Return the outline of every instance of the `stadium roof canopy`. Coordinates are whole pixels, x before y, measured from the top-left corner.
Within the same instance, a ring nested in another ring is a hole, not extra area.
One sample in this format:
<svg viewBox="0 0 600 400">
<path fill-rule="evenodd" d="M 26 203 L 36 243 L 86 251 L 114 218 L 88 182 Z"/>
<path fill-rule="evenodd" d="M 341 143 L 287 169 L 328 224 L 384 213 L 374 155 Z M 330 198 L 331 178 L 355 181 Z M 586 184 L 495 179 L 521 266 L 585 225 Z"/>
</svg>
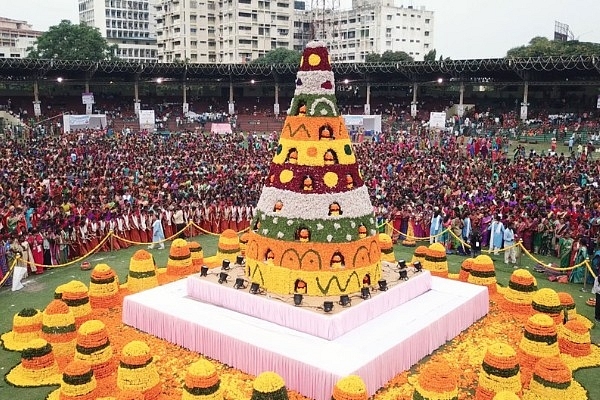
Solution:
<svg viewBox="0 0 600 400">
<path fill-rule="evenodd" d="M 570 85 L 597 84 L 600 80 L 600 57 L 582 56 L 578 57 L 554 57 L 507 59 L 449 60 L 430 62 L 372 63 L 334 64 L 333 69 L 339 82 L 347 79 L 352 82 L 368 82 L 374 86 L 392 86 L 416 83 L 427 84 L 436 82 L 440 78 L 447 82 L 460 81 L 485 85 L 504 84 L 520 84 L 526 81 L 532 84 L 547 84 Z M 165 81 L 211 83 L 221 82 L 225 84 L 247 82 L 252 79 L 264 83 L 293 84 L 298 66 L 286 64 L 269 65 L 251 64 L 142 63 L 122 61 L 99 62 L 51 60 L 17 59 L 0 58 L 0 81 L 28 81 L 53 79 L 59 76 L 71 81 L 92 82 L 127 81 L 150 81 L 160 78 Z"/>
</svg>

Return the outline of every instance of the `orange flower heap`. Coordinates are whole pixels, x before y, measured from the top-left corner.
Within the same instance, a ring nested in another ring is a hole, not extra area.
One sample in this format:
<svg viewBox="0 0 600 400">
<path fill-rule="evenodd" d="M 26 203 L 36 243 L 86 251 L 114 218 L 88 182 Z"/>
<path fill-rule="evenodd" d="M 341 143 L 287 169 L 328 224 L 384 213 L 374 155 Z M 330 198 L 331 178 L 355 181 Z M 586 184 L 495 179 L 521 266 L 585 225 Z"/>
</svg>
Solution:
<svg viewBox="0 0 600 400">
<path fill-rule="evenodd" d="M 116 371 L 117 366 L 111 345 L 109 341 L 106 328 L 103 322 L 98 320 L 90 320 L 81 325 L 78 331 L 75 359 L 89 362 L 96 378 L 102 379 L 110 375 Z"/>
<path fill-rule="evenodd" d="M 507 289 L 504 293 L 505 302 L 501 303 L 503 308 L 512 313 L 524 315 L 530 315 L 533 310 L 531 305 L 533 293 L 537 290 L 537 282 L 530 272 L 524 269 L 516 269 L 511 275 Z"/>
<path fill-rule="evenodd" d="M 217 252 L 216 256 L 209 257 L 205 259 L 205 264 L 211 268 L 222 266 L 222 261 L 226 259 L 229 260 L 234 260 L 241 250 L 239 237 L 235 231 L 231 229 L 227 229 L 219 236 Z"/>
<path fill-rule="evenodd" d="M 492 259 L 486 255 L 479 255 L 474 260 L 470 274 L 467 282 L 479 285 L 487 286 L 490 294 L 493 294 L 497 292 L 497 284 L 494 264 Z"/>
<path fill-rule="evenodd" d="M 203 249 L 200 243 L 196 242 L 188 242 L 188 245 L 192 261 L 193 271 L 195 272 L 199 272 L 204 263 L 204 256 Z"/>
<path fill-rule="evenodd" d="M 209 361 L 205 359 L 200 359 L 189 366 L 187 370 L 181 400 L 223 400 L 223 392 L 221 386 L 221 382 L 214 365 Z"/>
<path fill-rule="evenodd" d="M 532 300 L 532 307 L 537 312 L 549 315 L 553 319 L 555 324 L 559 325 L 563 323 L 563 307 L 557 292 L 549 288 L 543 288 L 534 293 Z"/>
<path fill-rule="evenodd" d="M 590 332 L 588 328 L 581 321 L 574 319 L 575 320 L 570 320 L 566 323 L 561 331 L 560 330 L 558 341 L 560 352 L 575 357 L 583 357 L 588 355 L 592 352 Z"/>
<path fill-rule="evenodd" d="M 384 233 L 379 233 L 378 238 L 379 246 L 381 250 L 381 260 L 392 263 L 396 262 L 395 258 L 392 240 L 390 236 Z"/>
<path fill-rule="evenodd" d="M 15 386 L 22 387 L 33 387 L 59 384 L 61 379 L 59 368 L 54 356 L 52 346 L 44 339 L 38 338 L 30 341 L 25 349 L 21 352 L 21 363 L 12 369 L 5 377 L 6 381 Z"/>
<path fill-rule="evenodd" d="M 171 244 L 169 256 L 167 263 L 167 275 L 184 276 L 194 273 L 194 266 L 192 261 L 190 249 L 186 240 L 182 239 L 175 239 Z"/>
<path fill-rule="evenodd" d="M 572 373 L 568 366 L 558 357 L 543 358 L 536 364 L 530 385 L 530 390 L 524 396 L 524 400 L 552 400 L 575 399 L 586 399 L 588 396 L 584 389 L 576 382 L 572 381 Z"/>
<path fill-rule="evenodd" d="M 41 337 L 46 340 L 52 345 L 55 354 L 60 364 L 63 362 L 69 362 L 72 358 L 74 354 L 77 334 L 76 331 L 75 318 L 72 312 L 66 304 L 60 300 L 54 300 L 48 304 L 43 313 L 42 322 L 42 333 Z"/>
<path fill-rule="evenodd" d="M 411 264 L 417 261 L 418 261 L 423 265 L 425 265 L 425 256 L 426 258 L 428 248 L 425 246 L 421 245 L 416 248 L 412 258 L 411 260 Z"/>
<path fill-rule="evenodd" d="M 525 324 L 524 334 L 519 344 L 518 356 L 521 369 L 522 382 L 524 386 L 528 385 L 535 365 L 539 359 L 559 356 L 559 351 L 557 333 L 556 327 L 552 318 L 545 314 L 538 313 L 530 317 Z"/>
<path fill-rule="evenodd" d="M 488 347 L 482 363 L 482 369 L 479 376 L 478 386 L 476 391 L 475 400 L 492 400 L 497 393 L 505 391 L 520 395 L 522 390 L 520 371 L 516 352 L 510 345 L 502 343 L 495 343 Z"/>
<path fill-rule="evenodd" d="M 87 287 L 84 283 L 74 280 L 63 286 L 65 287 L 62 295 L 62 299 L 73 313 L 75 320 L 75 324 L 77 328 L 84 322 L 90 319 L 90 317 L 92 310 L 89 300 Z"/>
<path fill-rule="evenodd" d="M 128 279 L 127 284 L 127 288 L 130 292 L 134 293 L 159 286 L 158 285 L 158 280 L 156 274 L 156 269 L 152 255 L 148 252 L 144 250 L 138 250 L 133 256 L 130 261 Z"/>
<path fill-rule="evenodd" d="M 431 272 L 431 275 L 441 277 L 448 278 L 448 264 L 446 256 L 446 250 L 443 244 L 439 243 L 432 243 L 426 251 L 425 260 L 423 267 Z"/>
<path fill-rule="evenodd" d="M 37 338 L 41 335 L 42 321 L 42 313 L 38 310 L 31 308 L 26 308 L 13 316 L 13 326 L 12 331 L 2 334 L 1 338 L 4 346 L 7 350 L 20 351 L 27 347 L 29 341 Z"/>
<path fill-rule="evenodd" d="M 127 391 L 136 391 L 144 393 L 145 400 L 153 400 L 158 398 L 161 393 L 162 387 L 158 373 L 152 357 L 150 353 L 150 349 L 146 343 L 139 341 L 132 341 L 123 347 L 120 363 L 117 375 L 117 385 L 120 390 Z"/>
<path fill-rule="evenodd" d="M 558 294 L 561 304 L 563 307 L 563 313 L 566 313 L 567 317 L 566 320 L 579 320 L 587 329 L 591 329 L 593 325 L 591 321 L 582 315 L 578 314 L 577 311 L 575 302 L 573 298 L 569 293 L 563 292 L 558 292 Z"/>
<path fill-rule="evenodd" d="M 63 373 L 62 380 L 60 388 L 50 394 L 47 400 L 94 400 L 98 397 L 94 393 L 97 386 L 97 382 L 92 370 L 89 362 L 79 360 L 75 360 L 68 364 Z"/>
<path fill-rule="evenodd" d="M 284 380 L 279 375 L 274 372 L 268 371 L 269 372 L 264 372 L 257 376 L 253 383 L 253 387 L 251 400 L 288 400 L 288 395 Z"/>
<path fill-rule="evenodd" d="M 458 279 L 463 282 L 467 282 L 474 262 L 474 258 L 467 258 L 462 262 L 460 270 Z"/>
<path fill-rule="evenodd" d="M 365 383 L 360 376 L 354 375 L 350 375 L 339 380 L 334 387 L 332 396 L 332 400 L 368 400 L 368 395 Z"/>
<path fill-rule="evenodd" d="M 93 309 L 110 308 L 118 306 L 120 304 L 119 291 L 119 281 L 118 277 L 112 269 L 106 264 L 98 264 L 93 270 L 91 274 L 89 289 L 89 294 L 90 304 Z"/>
<path fill-rule="evenodd" d="M 458 400 L 458 390 L 457 386 L 458 376 L 455 370 L 450 367 L 446 362 L 430 362 L 421 370 L 416 383 L 413 394 L 413 400 Z"/>
</svg>

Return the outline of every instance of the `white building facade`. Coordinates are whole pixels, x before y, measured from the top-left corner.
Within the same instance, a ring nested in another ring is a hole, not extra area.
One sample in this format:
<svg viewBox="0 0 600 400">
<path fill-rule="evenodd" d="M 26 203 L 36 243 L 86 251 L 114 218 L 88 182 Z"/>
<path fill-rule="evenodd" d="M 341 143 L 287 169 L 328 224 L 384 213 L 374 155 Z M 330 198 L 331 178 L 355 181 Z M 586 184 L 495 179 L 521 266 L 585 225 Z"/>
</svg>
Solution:
<svg viewBox="0 0 600 400">
<path fill-rule="evenodd" d="M 16 20 L 0 17 L 0 58 L 25 58 L 28 54 L 27 49 L 35 44 L 36 39 L 44 32 L 33 30 L 32 26 L 25 21 Z"/>
<path fill-rule="evenodd" d="M 158 48 L 156 38 L 156 23 L 153 3 L 157 0 L 78 0 L 79 10 L 79 21 L 88 25 L 98 28 L 102 35 L 110 43 L 118 46 L 117 56 L 125 60 L 141 62 L 153 62 L 157 60 Z"/>
</svg>

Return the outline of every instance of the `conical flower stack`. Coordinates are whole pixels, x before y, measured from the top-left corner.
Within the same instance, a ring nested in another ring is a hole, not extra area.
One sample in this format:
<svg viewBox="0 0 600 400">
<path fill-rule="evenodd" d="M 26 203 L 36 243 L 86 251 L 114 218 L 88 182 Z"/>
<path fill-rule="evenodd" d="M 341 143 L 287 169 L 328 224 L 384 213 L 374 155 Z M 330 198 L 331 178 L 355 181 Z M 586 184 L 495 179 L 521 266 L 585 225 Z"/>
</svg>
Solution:
<svg viewBox="0 0 600 400">
<path fill-rule="evenodd" d="M 134 293 L 149 289 L 158 286 L 158 279 L 156 275 L 156 269 L 152 255 L 145 250 L 138 250 L 133 256 L 130 261 L 127 284 L 127 288 L 130 292 Z"/>
<path fill-rule="evenodd" d="M 75 353 L 76 337 L 77 335 L 74 314 L 62 300 L 54 300 L 48 304 L 43 313 L 42 320 L 42 332 L 41 337 L 47 341 L 52 345 L 54 352 L 59 364 L 70 361 Z"/>
<path fill-rule="evenodd" d="M 189 247 L 187 241 L 183 239 L 175 239 L 172 243 L 170 248 L 169 257 L 167 263 L 167 274 L 178 276 L 186 276 L 194 273 L 194 267 Z"/>
<path fill-rule="evenodd" d="M 427 246 L 421 245 L 416 248 L 412 258 L 411 260 L 411 264 L 412 264 L 417 261 L 419 261 L 424 267 L 425 263 L 425 258 L 427 254 L 427 250 L 428 250 Z"/>
<path fill-rule="evenodd" d="M 506 391 L 501 391 L 494 396 L 493 400 L 521 400 L 521 397 L 512 392 Z"/>
<path fill-rule="evenodd" d="M 61 380 L 60 370 L 54 356 L 52 346 L 45 340 L 41 338 L 37 338 L 30 341 L 21 354 L 21 363 L 12 369 L 5 377 L 6 381 L 15 386 L 22 387 L 33 387 L 59 384 Z"/>
<path fill-rule="evenodd" d="M 329 296 L 360 292 L 364 278 L 368 275 L 373 283 L 381 277 L 381 253 L 378 242 L 376 224 L 368 191 L 360 174 L 354 149 L 343 118 L 339 112 L 335 95 L 335 81 L 329 60 L 328 50 L 322 41 L 310 41 L 304 50 L 295 83 L 296 87 L 265 184 L 256 207 L 256 214 L 250 225 L 249 239 L 246 254 L 246 272 L 250 281 L 256 282 L 267 291 L 282 294 L 293 294 L 296 281 L 302 281 L 306 288 L 306 293 L 311 296 Z"/>
<path fill-rule="evenodd" d="M 395 257 L 392 239 L 390 236 L 384 233 L 380 233 L 378 236 L 379 244 L 381 252 L 381 261 L 385 261 L 391 263 L 395 263 Z"/>
<path fill-rule="evenodd" d="M 106 264 L 98 264 L 92 271 L 90 280 L 89 293 L 90 304 L 93 309 L 111 308 L 120 305 L 119 290 L 119 281 L 118 277 L 112 269 Z"/>
<path fill-rule="evenodd" d="M 200 272 L 201 267 L 204 265 L 204 256 L 203 249 L 200 243 L 196 242 L 188 242 L 188 245 L 192 261 L 193 273 Z"/>
<path fill-rule="evenodd" d="M 532 301 L 532 307 L 535 312 L 537 312 L 549 315 L 554 321 L 555 325 L 562 325 L 564 318 L 563 307 L 557 292 L 549 288 L 542 288 L 533 294 Z"/>
<path fill-rule="evenodd" d="M 369 396 L 364 382 L 360 376 L 355 375 L 351 375 L 346 377 L 341 378 L 335 385 L 333 391 L 332 400 L 367 400 Z"/>
<path fill-rule="evenodd" d="M 414 235 L 414 230 L 412 221 L 409 221 L 407 229 L 406 235 L 400 235 L 405 237 L 402 241 L 402 245 L 408 247 L 412 247 L 416 246 L 416 243 Z"/>
<path fill-rule="evenodd" d="M 205 259 L 205 264 L 210 268 L 221 267 L 223 260 L 230 260 L 232 263 L 240 253 L 240 241 L 236 232 L 232 229 L 224 230 L 219 237 L 216 255 Z"/>
<path fill-rule="evenodd" d="M 467 282 L 474 262 L 474 258 L 467 258 L 462 261 L 460 272 L 459 270 L 459 275 L 458 279 L 463 282 Z"/>
<path fill-rule="evenodd" d="M 493 294 L 497 292 L 497 284 L 494 264 L 492 259 L 486 255 L 479 255 L 474 260 L 470 274 L 468 278 L 468 282 L 474 284 L 485 286 L 487 286 L 490 294 Z"/>
<path fill-rule="evenodd" d="M 537 363 L 529 386 L 530 390 L 523 397 L 524 400 L 560 400 L 567 399 L 571 400 L 588 398 L 586 391 L 576 382 L 572 378 L 572 373 L 568 366 L 558 357 L 543 358 Z"/>
<path fill-rule="evenodd" d="M 96 378 L 102 379 L 114 373 L 117 369 L 116 360 L 108 336 L 106 328 L 103 322 L 99 320 L 91 320 L 86 322 L 78 329 L 76 351 L 74 359 L 89 362 Z"/>
<path fill-rule="evenodd" d="M 427 363 L 420 373 L 414 386 L 413 400 L 458 400 L 458 389 L 457 385 L 458 377 L 457 373 L 445 362 L 437 361 L 439 362 L 431 362 Z"/>
<path fill-rule="evenodd" d="M 264 372 L 256 377 L 253 383 L 253 388 L 251 398 L 251 400 L 288 400 L 288 395 L 284 380 L 277 373 L 268 371 L 270 372 Z"/>
<path fill-rule="evenodd" d="M 538 313 L 530 317 L 527 321 L 525 325 L 524 335 L 519 343 L 518 356 L 521 373 L 522 382 L 524 386 L 528 385 L 535 365 L 539 359 L 544 358 L 554 357 L 559 355 L 558 339 L 556 327 L 551 317 L 545 314 Z"/>
<path fill-rule="evenodd" d="M 563 307 L 563 313 L 566 313 L 567 317 L 566 320 L 579 320 L 587 329 L 591 329 L 593 327 L 593 323 L 588 319 L 584 316 L 577 313 L 576 305 L 574 299 L 569 293 L 565 292 L 558 292 L 558 294 L 561 304 Z"/>
<path fill-rule="evenodd" d="M 66 284 L 61 284 L 63 285 L 60 285 L 55 288 L 54 295 L 53 294 L 54 299 L 61 300 Z"/>
<path fill-rule="evenodd" d="M 568 321 L 562 328 L 559 333 L 558 338 L 559 349 L 562 354 L 567 354 L 573 357 L 584 357 L 592 353 L 590 330 L 584 325 L 584 323 L 576 319 L 573 319 Z"/>
<path fill-rule="evenodd" d="M 477 388 L 474 400 L 492 400 L 497 393 L 504 391 L 508 391 L 514 394 L 522 395 L 522 386 L 519 365 L 516 352 L 510 345 L 498 342 L 489 346 L 483 360 Z"/>
<path fill-rule="evenodd" d="M 249 238 L 249 234 L 250 233 L 246 232 L 242 234 L 239 239 L 240 247 L 240 255 L 244 256 L 245 258 L 247 245 Z"/>
<path fill-rule="evenodd" d="M 504 292 L 504 299 L 506 300 L 502 305 L 506 310 L 516 314 L 525 315 L 532 315 L 533 309 L 531 304 L 533 295 L 537 290 L 537 284 L 536 280 L 530 272 L 525 269 L 516 269 L 511 275 L 509 282 L 508 287 Z"/>
<path fill-rule="evenodd" d="M 223 393 L 219 377 L 215 367 L 211 362 L 205 359 L 201 359 L 188 366 L 182 393 L 182 400 L 223 400 Z"/>
<path fill-rule="evenodd" d="M 97 382 L 89 362 L 78 360 L 74 360 L 66 366 L 63 372 L 60 388 L 50 394 L 47 400 L 96 400 L 95 391 L 97 387 Z"/>
<path fill-rule="evenodd" d="M 425 258 L 425 262 L 422 267 L 430 271 L 432 276 L 435 276 L 447 278 L 448 276 L 448 264 L 446 254 L 446 249 L 442 243 L 433 243 L 428 247 Z"/>
<path fill-rule="evenodd" d="M 2 334 L 1 338 L 4 346 L 7 350 L 20 351 L 27 347 L 29 341 L 40 337 L 42 325 L 42 313 L 38 310 L 31 308 L 25 308 L 13 316 L 13 326 L 11 331 Z"/>
<path fill-rule="evenodd" d="M 123 347 L 117 374 L 117 385 L 120 390 L 129 391 L 133 390 L 144 393 L 145 400 L 150 400 L 157 399 L 161 392 L 162 388 L 159 375 L 150 353 L 150 349 L 146 343 L 139 341 L 132 341 Z"/>
<path fill-rule="evenodd" d="M 70 310 L 72 311 L 75 318 L 75 324 L 77 328 L 81 326 L 82 323 L 90 319 L 92 309 L 89 301 L 88 290 L 87 286 L 83 283 L 79 281 L 73 280 L 65 285 L 61 300 L 66 303 Z"/>
</svg>

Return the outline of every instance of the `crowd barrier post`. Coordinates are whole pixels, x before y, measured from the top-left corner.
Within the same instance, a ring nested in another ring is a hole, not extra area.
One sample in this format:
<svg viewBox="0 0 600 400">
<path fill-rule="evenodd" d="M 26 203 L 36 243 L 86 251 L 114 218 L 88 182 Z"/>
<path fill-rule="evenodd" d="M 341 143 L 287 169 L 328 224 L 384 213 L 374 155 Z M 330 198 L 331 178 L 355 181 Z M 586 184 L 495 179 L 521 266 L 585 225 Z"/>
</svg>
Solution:
<svg viewBox="0 0 600 400">
<path fill-rule="evenodd" d="M 584 268 L 584 273 L 583 288 L 581 288 L 582 293 L 583 292 L 587 292 L 587 286 L 588 268 L 590 260 L 589 256 L 588 256 L 585 261 L 586 263 L 585 270 Z"/>
<path fill-rule="evenodd" d="M 110 244 L 110 252 L 112 252 L 114 251 L 114 247 L 113 240 L 114 239 L 113 234 L 113 230 L 110 230 L 109 232 L 110 238 L 109 236 Z"/>
<path fill-rule="evenodd" d="M 522 268 L 522 258 L 523 250 L 522 252 L 523 244 L 523 240 L 521 239 L 519 239 L 519 246 L 517 246 L 518 255 L 517 264 L 519 268 Z"/>
</svg>

